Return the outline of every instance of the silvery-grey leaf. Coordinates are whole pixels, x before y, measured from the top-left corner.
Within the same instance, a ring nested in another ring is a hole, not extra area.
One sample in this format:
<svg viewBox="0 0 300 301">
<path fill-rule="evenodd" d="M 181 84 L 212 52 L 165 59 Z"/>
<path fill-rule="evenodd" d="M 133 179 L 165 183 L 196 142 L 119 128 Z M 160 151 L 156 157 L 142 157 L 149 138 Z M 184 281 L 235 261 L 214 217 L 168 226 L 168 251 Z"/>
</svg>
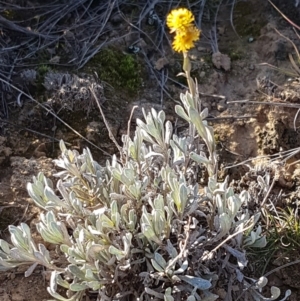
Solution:
<svg viewBox="0 0 300 301">
<path fill-rule="evenodd" d="M 5 259 L 0 258 L 0 271 L 5 271 L 9 269 L 13 268 L 19 265 L 21 265 L 21 263 L 19 264 L 15 263 L 11 263 L 4 260 Z"/>
<path fill-rule="evenodd" d="M 246 267 L 248 262 L 248 260 L 246 258 L 246 253 L 235 249 L 226 244 L 224 244 L 224 248 L 237 259 L 239 267 L 242 269 Z"/>
<path fill-rule="evenodd" d="M 190 118 L 186 113 L 182 107 L 183 106 L 177 105 L 175 107 L 175 111 L 177 114 L 178 115 L 182 118 L 189 122 L 190 122 Z"/>
<path fill-rule="evenodd" d="M 61 139 L 59 143 L 59 146 L 62 153 L 65 153 L 67 150 L 66 146 L 63 140 Z"/>
<path fill-rule="evenodd" d="M 86 289 L 87 289 L 87 285 L 83 284 L 75 283 L 71 283 L 69 287 L 70 290 L 72 291 L 79 292 L 77 291 L 82 291 Z"/>
<path fill-rule="evenodd" d="M 220 298 L 219 297 L 219 296 L 208 291 L 205 291 L 204 293 L 205 297 L 202 299 L 200 300 L 203 301 L 214 301 Z"/>
<path fill-rule="evenodd" d="M 145 154 L 145 159 L 150 158 L 148 157 L 159 156 L 163 158 L 164 158 L 164 155 L 163 154 L 151 151 L 146 155 Z"/>
<path fill-rule="evenodd" d="M 51 261 L 50 254 L 49 252 L 43 244 L 38 244 L 39 251 L 45 258 L 49 263 Z"/>
<path fill-rule="evenodd" d="M 208 108 L 204 108 L 204 109 L 200 114 L 200 118 L 201 116 L 202 120 L 208 117 L 209 113 L 208 112 Z"/>
<path fill-rule="evenodd" d="M 168 120 L 165 125 L 165 141 L 163 141 L 167 144 L 171 143 L 170 142 L 171 136 L 172 138 L 173 128 L 172 123 Z"/>
<path fill-rule="evenodd" d="M 187 275 L 183 276 L 179 276 L 181 275 L 177 276 L 182 280 L 191 285 L 195 287 L 197 287 L 197 289 L 204 290 L 208 289 L 212 286 L 211 285 L 210 281 L 203 279 L 199 277 L 195 277 Z"/>
<path fill-rule="evenodd" d="M 206 136 L 205 134 L 207 145 L 210 151 L 210 153 L 213 153 L 215 150 L 216 145 L 214 137 L 214 134 L 212 128 L 208 126 L 205 127 Z"/>
<path fill-rule="evenodd" d="M 160 245 L 162 243 L 157 237 L 154 232 L 152 227 L 148 224 L 142 223 L 141 225 L 142 233 L 148 240 L 149 241 L 153 241 Z"/>
<path fill-rule="evenodd" d="M 123 260 L 121 259 L 125 258 L 126 254 L 125 255 L 124 251 L 118 249 L 112 245 L 110 245 L 108 249 L 109 253 L 116 256 L 118 260 Z"/>
<path fill-rule="evenodd" d="M 94 274 L 91 269 L 87 269 L 85 273 L 85 279 L 88 281 L 97 281 L 97 278 Z"/>
<path fill-rule="evenodd" d="M 154 253 L 154 258 L 157 263 L 163 268 L 165 268 L 167 264 L 165 260 L 162 256 L 162 255 L 157 252 Z"/>
<path fill-rule="evenodd" d="M 36 261 L 34 264 L 33 264 L 26 270 L 24 275 L 26 276 L 24 277 L 29 277 L 31 275 L 38 264 Z"/>
<path fill-rule="evenodd" d="M 39 263 L 45 266 L 49 266 L 49 262 L 48 261 L 46 257 L 45 259 L 45 255 L 44 257 L 40 252 L 34 252 L 34 255 L 35 259 L 39 261 Z"/>
<path fill-rule="evenodd" d="M 211 164 L 211 161 L 205 157 L 197 154 L 194 152 L 190 152 L 190 158 L 200 164 L 206 164 L 204 165 Z"/>
<path fill-rule="evenodd" d="M 22 262 L 25 261 L 31 262 L 35 261 L 34 256 L 32 254 L 26 253 L 22 250 L 16 248 L 12 248 L 10 251 L 10 255 L 14 260 Z"/>
<path fill-rule="evenodd" d="M 174 299 L 171 294 L 172 293 L 172 289 L 169 287 L 165 290 L 164 301 L 174 301 Z"/>
<path fill-rule="evenodd" d="M 94 291 L 96 291 L 100 289 L 103 285 L 102 286 L 101 282 L 97 281 L 88 281 L 90 282 L 86 282 L 86 285 L 92 289 Z"/>
<path fill-rule="evenodd" d="M 291 290 L 287 289 L 289 290 L 286 290 L 284 298 L 283 298 L 280 300 L 278 301 L 285 301 L 291 294 L 292 293 Z"/>
<path fill-rule="evenodd" d="M 206 130 L 201 118 L 200 117 L 199 113 L 194 109 L 191 106 L 188 113 L 191 119 L 191 121 L 195 126 L 197 130 L 199 135 L 206 141 Z"/>
<path fill-rule="evenodd" d="M 51 289 L 51 291 L 55 292 L 57 288 L 57 283 L 56 281 L 57 273 L 56 271 L 52 271 L 51 273 L 50 280 L 50 284 L 49 282 L 50 286 L 49 289 Z"/>
<path fill-rule="evenodd" d="M 56 275 L 56 283 L 61 286 L 67 289 L 69 289 L 70 283 L 67 281 L 63 279 L 62 279 L 61 275 L 57 274 L 59 275 Z"/>
<path fill-rule="evenodd" d="M 3 251 L 4 253 L 9 254 L 10 252 L 10 247 L 8 243 L 2 239 L 0 239 L 0 247 Z"/>
<path fill-rule="evenodd" d="M 174 273 L 175 274 L 180 274 L 184 272 L 188 267 L 188 260 L 185 260 L 179 269 L 175 270 Z"/>
<path fill-rule="evenodd" d="M 46 202 L 41 198 L 40 194 L 37 193 L 34 188 L 34 184 L 30 183 L 28 183 L 27 186 L 27 190 L 31 198 L 33 199 L 36 204 L 37 205 L 42 208 L 45 209 L 45 206 L 47 202 Z"/>
<path fill-rule="evenodd" d="M 277 300 L 275 299 L 279 298 L 280 294 L 281 294 L 281 290 L 277 287 L 273 286 L 271 288 L 271 298 L 268 300 Z"/>
<path fill-rule="evenodd" d="M 97 254 L 98 254 L 102 251 L 106 249 L 107 248 L 102 245 L 96 244 L 92 245 L 91 245 L 89 249 L 88 248 L 87 253 L 88 257 L 94 260 L 98 259 L 97 258 Z"/>
<path fill-rule="evenodd" d="M 155 270 L 159 272 L 164 272 L 164 269 L 153 259 L 151 259 L 151 263 Z"/>
<path fill-rule="evenodd" d="M 155 297 L 160 299 L 164 299 L 164 294 L 158 292 L 149 288 L 150 287 L 145 287 L 145 292 L 150 295 L 155 296 Z"/>
<path fill-rule="evenodd" d="M 260 239 L 256 239 L 256 241 L 249 246 L 259 248 L 263 248 L 267 245 L 267 241 L 265 236 L 262 237 L 258 238 Z"/>
<path fill-rule="evenodd" d="M 76 265 L 71 265 L 73 264 L 69 265 L 67 269 L 68 269 L 69 272 L 72 273 L 72 274 L 80 279 L 85 280 L 85 272 L 84 272 Z"/>
<path fill-rule="evenodd" d="M 162 110 L 158 113 L 157 120 L 158 118 L 161 122 L 161 124 L 164 124 L 166 116 L 164 111 Z"/>
</svg>

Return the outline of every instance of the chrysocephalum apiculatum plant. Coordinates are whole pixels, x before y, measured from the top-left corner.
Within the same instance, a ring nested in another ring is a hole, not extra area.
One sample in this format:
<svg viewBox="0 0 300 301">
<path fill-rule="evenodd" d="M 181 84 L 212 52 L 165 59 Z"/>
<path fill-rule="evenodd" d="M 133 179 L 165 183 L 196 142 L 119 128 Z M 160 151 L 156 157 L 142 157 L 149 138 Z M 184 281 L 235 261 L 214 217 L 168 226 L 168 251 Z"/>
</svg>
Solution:
<svg viewBox="0 0 300 301">
<path fill-rule="evenodd" d="M 0 239 L 0 269 L 4 270 L 23 265 L 29 266 L 25 274 L 27 278 L 39 264 L 52 271 L 48 292 L 56 300 L 137 300 L 163 300 L 167 301 L 180 300 L 215 300 L 219 297 L 214 290 L 220 278 L 224 277 L 247 288 L 246 295 L 251 294 L 256 301 L 263 297 L 258 292 L 265 284 L 265 277 L 254 285 L 254 280 L 244 278 L 242 271 L 246 264 L 245 246 L 264 247 L 266 243 L 260 228 L 253 229 L 260 215 L 250 216 L 247 209 L 248 193 L 243 190 L 238 196 L 228 184 L 228 178 L 223 182 L 217 182 L 217 157 L 213 129 L 206 123 L 207 109 L 201 110 L 196 83 L 190 78 L 190 62 L 188 58 L 188 51 L 199 37 L 200 31 L 193 25 L 194 17 L 187 9 L 181 8 L 170 12 L 166 23 L 176 35 L 173 45 L 175 51 L 183 52 L 185 75 L 188 81 L 190 91 L 180 95 L 182 105 L 176 105 L 176 113 L 186 121 L 189 127 L 188 134 L 179 136 L 175 135 L 170 121 L 166 121 L 164 111 L 157 112 L 153 109 L 147 113 L 143 111 L 145 121 L 137 119 L 137 126 L 133 139 L 123 135 L 123 148 L 119 159 L 115 155 L 103 167 L 94 160 L 88 148 L 81 153 L 67 149 L 63 141 L 60 142 L 61 157 L 54 163 L 63 170 L 56 174 L 59 179 L 55 189 L 51 180 L 39 173 L 27 187 L 30 196 L 43 211 L 37 229 L 44 241 L 57 246 L 56 251 L 49 252 L 43 244 L 34 242 L 29 227 L 23 223 L 18 226 L 10 226 L 11 244 Z M 208 173 L 207 187 L 199 187 L 199 170 L 206 168 Z M 279 290 L 273 287 L 271 301 L 279 296 Z M 54 261 L 51 252 L 56 252 L 64 260 Z M 57 290 L 57 286 L 64 288 L 64 297 Z M 228 287 L 228 293 L 231 299 L 232 291 Z"/>
</svg>

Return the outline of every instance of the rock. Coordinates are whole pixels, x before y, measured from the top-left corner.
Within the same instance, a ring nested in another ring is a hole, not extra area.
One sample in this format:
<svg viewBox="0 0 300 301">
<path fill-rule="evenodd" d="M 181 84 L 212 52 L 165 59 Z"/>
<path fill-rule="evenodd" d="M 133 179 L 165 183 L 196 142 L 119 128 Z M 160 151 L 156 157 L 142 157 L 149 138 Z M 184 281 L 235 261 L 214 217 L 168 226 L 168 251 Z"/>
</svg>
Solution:
<svg viewBox="0 0 300 301">
<path fill-rule="evenodd" d="M 204 71 L 201 71 L 199 75 L 200 78 L 204 78 L 206 74 Z"/>
<path fill-rule="evenodd" d="M 248 67 L 248 69 L 252 71 L 253 70 L 255 70 L 255 65 L 253 64 L 249 64 Z"/>
<path fill-rule="evenodd" d="M 217 28 L 219 35 L 223 35 L 225 32 L 225 28 L 226 30 L 225 26 L 218 26 Z"/>
<path fill-rule="evenodd" d="M 170 62 L 166 59 L 168 58 L 163 57 L 161 58 L 156 61 L 154 66 L 156 70 L 160 71 L 161 70 Z"/>
<path fill-rule="evenodd" d="M 89 123 L 86 128 L 86 138 L 90 141 L 94 143 L 95 143 L 99 140 L 100 136 L 101 128 L 103 128 L 103 124 L 102 124 L 99 122 L 93 121 Z"/>
<path fill-rule="evenodd" d="M 226 100 L 224 99 L 222 99 L 217 105 L 217 110 L 221 112 L 225 111 L 227 108 Z"/>
<path fill-rule="evenodd" d="M 212 61 L 215 67 L 219 69 L 224 69 L 225 71 L 229 71 L 231 67 L 231 60 L 229 56 L 225 54 L 219 53 L 221 52 L 215 52 L 217 53 L 213 53 L 212 57 Z"/>
<path fill-rule="evenodd" d="M 147 48 L 147 44 L 144 39 L 141 38 L 137 44 L 135 45 L 141 48 L 142 49 L 146 49 Z"/>
</svg>

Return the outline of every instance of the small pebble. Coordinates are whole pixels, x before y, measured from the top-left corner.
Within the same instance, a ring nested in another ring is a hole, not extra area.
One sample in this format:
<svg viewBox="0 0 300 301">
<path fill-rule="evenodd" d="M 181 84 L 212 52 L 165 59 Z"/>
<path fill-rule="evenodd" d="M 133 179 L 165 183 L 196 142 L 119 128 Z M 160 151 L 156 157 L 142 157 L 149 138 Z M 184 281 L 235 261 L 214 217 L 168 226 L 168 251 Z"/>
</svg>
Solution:
<svg viewBox="0 0 300 301">
<path fill-rule="evenodd" d="M 199 78 L 204 78 L 206 74 L 204 71 L 201 71 L 199 75 L 201 77 Z"/>
<path fill-rule="evenodd" d="M 254 70 L 255 68 L 254 64 L 249 64 L 248 69 L 250 70 Z"/>
</svg>

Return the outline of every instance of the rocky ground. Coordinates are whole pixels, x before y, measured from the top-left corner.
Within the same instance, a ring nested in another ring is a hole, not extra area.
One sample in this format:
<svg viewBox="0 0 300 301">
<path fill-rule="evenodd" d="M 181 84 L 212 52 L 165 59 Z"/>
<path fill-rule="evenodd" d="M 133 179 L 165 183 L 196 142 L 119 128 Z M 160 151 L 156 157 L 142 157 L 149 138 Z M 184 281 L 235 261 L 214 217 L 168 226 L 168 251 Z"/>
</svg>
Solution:
<svg viewBox="0 0 300 301">
<path fill-rule="evenodd" d="M 52 159 L 58 155 L 58 140 L 63 139 L 72 148 L 80 150 L 88 145 L 97 160 L 103 163 L 116 150 L 109 138 L 102 118 L 88 91 L 84 89 L 86 83 L 98 87 L 98 95 L 105 115 L 113 133 L 120 143 L 122 133 L 127 132 L 127 122 L 133 106 L 139 105 L 132 120 L 132 127 L 136 117 L 142 115 L 140 107 L 166 110 L 168 118 L 180 128 L 180 122 L 175 119 L 174 107 L 179 98 L 179 93 L 185 90 L 185 81 L 175 76 L 180 71 L 181 57 L 173 53 L 165 38 L 163 51 L 155 49 L 148 39 L 154 36 L 155 29 L 149 24 L 145 27 L 147 35 L 140 36 L 130 22 L 130 16 L 124 7 L 127 23 L 115 12 L 108 21 L 110 28 L 104 39 L 113 41 L 111 45 L 123 55 L 136 40 L 137 53 L 131 54 L 135 60 L 119 57 L 127 63 L 119 72 L 137 72 L 138 76 L 131 81 L 121 82 L 106 80 L 112 75 L 105 71 L 101 56 L 96 56 L 77 72 L 73 66 L 69 67 L 47 65 L 42 73 L 41 67 L 34 67 L 41 73 L 48 74 L 50 66 L 53 72 L 72 74 L 78 78 L 69 78 L 69 83 L 80 82 L 81 90 L 61 94 L 61 88 L 66 89 L 67 81 L 66 76 L 61 79 L 65 84 L 56 89 L 39 84 L 39 74 L 34 84 L 28 82 L 23 91 L 31 95 L 38 103 L 11 88 L 10 96 L 3 84 L 1 93 L 7 95 L 6 109 L 1 112 L 0 129 L 0 236 L 7 239 L 7 228 L 9 224 L 29 223 L 33 229 L 39 213 L 28 196 L 25 186 L 40 170 L 50 177 L 55 169 Z M 279 193 L 283 196 L 276 205 L 283 207 L 287 205 L 296 206 L 299 196 L 300 166 L 297 162 L 299 155 L 295 154 L 286 159 L 286 152 L 299 147 L 300 140 L 298 112 L 300 99 L 300 89 L 299 74 L 289 58 L 291 54 L 297 64 L 296 52 L 291 42 L 300 50 L 300 40 L 290 23 L 267 1 L 250 0 L 237 2 L 232 13 L 234 28 L 230 25 L 231 5 L 222 5 L 217 18 L 217 42 L 210 39 L 210 22 L 203 20 L 201 39 L 191 54 L 193 65 L 193 76 L 197 77 L 203 106 L 209 108 L 210 120 L 215 129 L 220 155 L 220 178 L 228 174 L 237 183 L 242 179 L 251 188 L 247 163 L 229 168 L 251 158 L 267 155 L 274 159 L 272 164 L 263 159 L 251 162 L 258 169 L 270 168 L 277 180 L 269 197 L 274 199 Z M 48 296 L 46 289 L 48 274 L 44 269 L 37 269 L 30 278 L 24 278 L 22 268 L 0 274 L 0 300 L 9 301 L 46 300 Z M 299 286 L 300 264 L 278 271 L 270 276 L 270 283 L 284 289 L 292 289 L 293 293 L 289 300 L 299 300 Z M 274 1 L 272 1 L 293 23 L 300 20 L 300 4 L 296 7 L 297 1 Z M 288 256 L 277 253 L 270 261 L 268 270 L 299 258 L 298 252 Z M 18 69 L 9 82 L 21 89 L 22 69 Z M 14 9 L 1 3 L 0 17 L 15 19 L 8 14 Z M 90 144 L 64 125 L 60 119 L 67 123 L 95 145 Z M 46 102 L 59 119 L 38 105 Z M 12 39 L 17 32 L 7 28 L 4 23 L 2 30 L 6 36 L 12 31 Z M 165 18 L 162 7 L 157 5 L 158 18 Z M 59 49 L 51 54 L 53 59 L 62 55 Z M 73 103 L 80 92 L 81 101 Z M 124 33 L 124 39 L 114 39 Z M 113 60 L 107 52 L 105 59 Z M 93 77 L 96 70 L 99 77 Z M 140 83 L 136 83 L 136 78 L 141 79 Z"/>
</svg>

